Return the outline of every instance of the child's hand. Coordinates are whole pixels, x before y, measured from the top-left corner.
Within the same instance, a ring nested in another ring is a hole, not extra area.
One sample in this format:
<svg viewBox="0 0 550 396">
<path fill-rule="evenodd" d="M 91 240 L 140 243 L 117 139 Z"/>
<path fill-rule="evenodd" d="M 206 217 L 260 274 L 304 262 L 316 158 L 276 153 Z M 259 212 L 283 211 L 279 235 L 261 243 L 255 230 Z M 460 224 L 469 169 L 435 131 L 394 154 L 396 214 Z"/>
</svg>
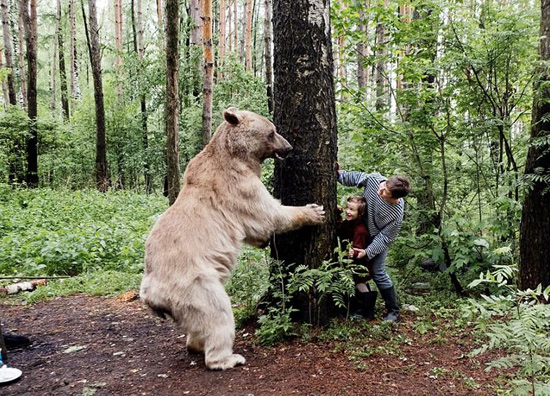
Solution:
<svg viewBox="0 0 550 396">
<path fill-rule="evenodd" d="M 350 248 L 350 255 L 355 258 L 360 259 L 361 259 L 366 256 L 366 251 L 363 249 L 353 248 L 353 252 L 354 250 L 353 254 Z"/>
</svg>

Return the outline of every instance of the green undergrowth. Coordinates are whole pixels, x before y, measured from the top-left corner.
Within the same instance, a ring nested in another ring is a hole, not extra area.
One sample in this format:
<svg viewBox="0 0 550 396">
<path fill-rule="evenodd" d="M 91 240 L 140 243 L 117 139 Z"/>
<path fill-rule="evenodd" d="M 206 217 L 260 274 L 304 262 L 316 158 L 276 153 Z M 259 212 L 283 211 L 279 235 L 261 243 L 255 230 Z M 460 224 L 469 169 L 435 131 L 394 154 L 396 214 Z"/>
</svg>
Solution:
<svg viewBox="0 0 550 396">
<path fill-rule="evenodd" d="M 167 203 L 164 197 L 140 194 L 128 191 L 119 191 L 100 193 L 94 190 L 81 190 L 77 191 L 45 189 L 25 190 L 14 190 L 4 185 L 0 185 L 0 276 L 13 276 L 76 275 L 98 271 L 117 271 L 137 274 L 143 269 L 144 241 L 157 216 L 166 209 Z"/>
</svg>

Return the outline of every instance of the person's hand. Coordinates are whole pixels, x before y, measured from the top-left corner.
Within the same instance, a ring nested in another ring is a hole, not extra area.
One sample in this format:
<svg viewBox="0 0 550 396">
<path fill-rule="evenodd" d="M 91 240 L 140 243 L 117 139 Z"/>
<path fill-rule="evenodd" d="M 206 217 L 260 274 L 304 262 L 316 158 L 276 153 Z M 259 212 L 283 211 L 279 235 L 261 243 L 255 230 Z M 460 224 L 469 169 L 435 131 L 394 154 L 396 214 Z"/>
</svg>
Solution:
<svg viewBox="0 0 550 396">
<path fill-rule="evenodd" d="M 366 255 L 366 251 L 363 249 L 353 248 L 353 252 L 354 251 L 352 256 L 355 258 L 360 259 L 364 258 Z M 352 253 L 350 248 L 350 254 Z"/>
</svg>

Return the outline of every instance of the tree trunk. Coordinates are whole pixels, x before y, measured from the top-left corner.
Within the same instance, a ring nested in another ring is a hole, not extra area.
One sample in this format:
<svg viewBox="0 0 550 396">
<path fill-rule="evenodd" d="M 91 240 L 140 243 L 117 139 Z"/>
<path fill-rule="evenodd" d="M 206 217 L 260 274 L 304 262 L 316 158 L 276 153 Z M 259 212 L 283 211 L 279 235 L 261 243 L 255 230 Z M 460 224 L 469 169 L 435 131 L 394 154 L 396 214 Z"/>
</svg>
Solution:
<svg viewBox="0 0 550 396">
<path fill-rule="evenodd" d="M 324 0 L 274 0 L 273 4 L 274 68 L 274 122 L 280 134 L 284 136 L 294 148 L 292 154 L 282 163 L 276 163 L 275 170 L 274 194 L 285 205 L 301 205 L 316 203 L 324 205 L 328 221 L 320 227 L 306 227 L 300 230 L 275 237 L 272 244 L 272 257 L 286 262 L 286 268 L 290 271 L 295 264 L 305 264 L 313 268 L 319 266 L 332 252 L 336 203 L 337 147 L 337 135 L 333 73 L 333 64 L 329 18 L 329 0 Z M 294 305 L 300 311 L 299 320 L 308 321 L 310 309 L 316 312 L 328 312 L 320 307 L 311 307 L 309 296 L 298 296 Z M 326 317 L 314 321 L 326 322 Z"/>
<path fill-rule="evenodd" d="M 37 124 L 37 19 L 36 0 L 30 0 L 30 4 L 25 0 L 20 0 L 20 5 L 25 31 L 25 36 L 27 52 L 28 85 L 27 96 L 28 108 L 27 110 L 29 122 L 29 134 L 27 138 L 27 167 L 26 178 L 27 186 L 31 188 L 38 188 L 38 147 Z"/>
<path fill-rule="evenodd" d="M 385 39 L 385 28 L 383 22 L 378 21 L 376 28 L 376 44 L 375 57 L 377 61 L 375 68 L 376 98 L 375 107 L 377 111 L 381 111 L 385 106 L 387 101 L 385 85 L 386 73 L 386 63 L 385 56 L 386 58 Z M 387 0 L 385 0 L 385 8 L 387 8 Z"/>
<path fill-rule="evenodd" d="M 13 65 L 13 54 L 11 40 L 11 34 L 9 24 L 10 20 L 9 19 L 7 0 L 1 0 L 2 21 L 3 29 L 3 33 L 4 53 L 6 60 L 6 68 L 12 71 L 7 76 L 7 83 L 9 102 L 10 105 L 15 106 L 17 102 L 14 78 L 15 71 Z"/>
<path fill-rule="evenodd" d="M 234 4 L 233 2 L 234 8 L 234 38 L 233 36 L 234 42 L 234 50 L 237 55 L 238 53 L 238 5 L 237 0 L 234 0 Z"/>
<path fill-rule="evenodd" d="M 59 22 L 57 19 L 56 26 L 54 36 L 54 43 L 52 59 L 51 85 L 51 103 L 50 107 L 52 111 L 52 115 L 55 117 L 57 106 L 57 68 L 58 50 L 59 28 Z"/>
<path fill-rule="evenodd" d="M 77 96 L 76 79 L 76 63 L 75 50 L 76 52 L 75 43 L 75 31 L 76 27 L 75 14 L 75 9 L 74 0 L 69 0 L 69 15 L 70 37 L 70 50 L 69 48 L 70 54 L 70 96 L 73 100 Z"/>
<path fill-rule="evenodd" d="M 115 24 L 115 50 L 116 54 L 115 63 L 115 67 L 117 71 L 118 79 L 117 84 L 115 90 L 118 97 L 120 99 L 122 95 L 122 88 L 121 84 L 122 76 L 122 56 L 121 58 L 122 50 L 123 35 L 122 16 L 122 0 L 114 0 Z"/>
<path fill-rule="evenodd" d="M 550 112 L 550 88 L 548 84 L 550 80 L 550 74 L 547 63 L 550 59 L 550 0 L 542 0 L 541 5 L 541 20 L 539 49 L 541 62 L 539 80 L 535 83 L 531 129 L 531 144 L 528 151 L 524 177 L 531 182 L 530 187 L 525 193 L 520 231 L 519 289 L 536 288 L 539 283 L 545 288 L 550 285 L 550 267 L 547 262 L 550 254 L 550 148 L 547 140 L 550 135 L 550 122 L 547 116 Z"/>
<path fill-rule="evenodd" d="M 2 89 L 3 95 L 4 109 L 6 110 L 9 105 L 9 95 L 7 85 L 5 80 L 2 80 Z M 3 55 L 3 49 L 0 48 L 0 68 L 1 70 L 4 66 Z"/>
<path fill-rule="evenodd" d="M 157 18 L 157 22 L 159 34 L 161 34 L 164 30 L 163 8 L 163 4 L 162 0 L 156 0 Z M 164 40 L 160 39 L 162 40 L 159 40 L 159 45 L 161 53 L 165 52 L 164 51 Z"/>
<path fill-rule="evenodd" d="M 165 115 L 167 142 L 166 160 L 167 164 L 167 170 L 166 187 L 170 205 L 174 203 L 176 199 L 180 189 L 179 150 L 178 127 L 179 106 L 178 81 L 178 32 L 179 10 L 179 0 L 166 0 L 166 26 L 165 30 L 166 42 L 166 92 Z"/>
<path fill-rule="evenodd" d="M 142 141 L 144 160 L 143 159 L 144 167 L 145 191 L 148 195 L 151 191 L 151 178 L 149 161 L 148 156 L 148 148 L 149 144 L 148 139 L 148 117 L 145 90 L 144 86 L 140 86 L 140 103 L 141 115 L 142 137 Z M 139 81 L 142 81 L 144 53 L 142 11 L 142 0 L 137 0 L 137 26 L 136 28 L 134 13 L 134 0 L 131 1 L 132 10 L 132 15 L 134 39 L 134 50 L 138 53 L 139 67 Z"/>
<path fill-rule="evenodd" d="M 21 85 L 20 90 L 22 107 L 26 109 L 27 107 L 27 74 L 24 67 L 25 63 L 24 52 L 23 52 L 25 36 L 24 29 L 23 16 L 23 12 L 20 1 L 18 1 L 19 6 L 18 14 L 19 18 L 18 29 L 19 53 L 19 68 L 21 80 Z"/>
<path fill-rule="evenodd" d="M 264 34 L 264 38 L 265 64 L 265 79 L 267 95 L 268 110 L 271 115 L 273 112 L 273 69 L 272 46 L 272 0 L 265 0 Z"/>
<path fill-rule="evenodd" d="M 201 6 L 202 8 L 201 2 L 202 0 L 190 0 L 189 7 L 190 16 L 192 24 L 191 32 L 190 37 L 190 44 L 197 46 L 201 45 L 202 36 L 201 34 L 203 27 L 204 22 L 201 17 L 202 15 Z"/>
<path fill-rule="evenodd" d="M 246 12 L 245 35 L 245 67 L 248 72 L 252 69 L 252 48 L 251 44 L 252 32 L 252 11 L 253 5 L 252 0 L 246 0 L 246 7 L 245 12 Z"/>
<path fill-rule="evenodd" d="M 101 57 L 99 35 L 99 29 L 97 21 L 96 0 L 88 0 L 89 12 L 89 31 L 86 22 L 84 4 L 82 3 L 82 10 L 87 38 L 94 88 L 94 93 L 96 116 L 96 186 L 99 191 L 104 192 L 108 191 L 109 183 L 106 153 L 106 131 L 104 103 L 102 83 Z"/>
<path fill-rule="evenodd" d="M 64 51 L 64 45 L 62 28 L 61 19 L 61 0 L 57 0 L 57 33 L 59 53 L 59 64 L 60 80 L 61 100 L 63 115 L 64 119 L 69 120 L 69 102 L 67 88 L 67 81 L 65 64 Z"/>
<path fill-rule="evenodd" d="M 202 14 L 203 26 L 202 33 L 203 39 L 204 61 L 203 95 L 202 131 L 202 142 L 205 146 L 209 141 L 211 137 L 212 121 L 212 101 L 213 79 L 213 70 L 214 58 L 212 44 L 212 17 L 211 0 L 202 0 Z"/>
<path fill-rule="evenodd" d="M 227 6 L 227 48 L 230 53 L 232 50 L 232 9 L 231 4 L 232 6 L 231 0 L 228 0 Z"/>
<path fill-rule="evenodd" d="M 219 33 L 219 50 L 218 73 L 218 80 L 221 80 L 222 76 L 221 74 L 221 70 L 225 56 L 226 48 L 226 7 L 225 0 L 220 0 L 220 10 Z"/>
<path fill-rule="evenodd" d="M 368 81 L 368 69 L 364 67 L 365 60 L 368 55 L 368 19 L 365 10 L 366 9 L 367 11 L 370 7 L 370 0 L 367 0 L 365 3 L 365 9 L 361 6 L 359 13 L 360 13 L 360 22 L 358 26 L 358 29 L 361 34 L 360 39 L 357 45 L 357 71 L 358 87 L 362 89 L 366 88 Z M 360 1 L 359 4 L 363 4 L 363 1 Z"/>
</svg>

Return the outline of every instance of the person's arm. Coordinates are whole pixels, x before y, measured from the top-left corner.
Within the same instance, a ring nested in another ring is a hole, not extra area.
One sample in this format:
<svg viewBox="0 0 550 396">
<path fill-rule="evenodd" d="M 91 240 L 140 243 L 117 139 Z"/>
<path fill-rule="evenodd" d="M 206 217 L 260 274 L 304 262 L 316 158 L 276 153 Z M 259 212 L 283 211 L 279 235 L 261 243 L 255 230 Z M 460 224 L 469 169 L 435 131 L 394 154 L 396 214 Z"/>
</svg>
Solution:
<svg viewBox="0 0 550 396">
<path fill-rule="evenodd" d="M 365 250 L 366 254 L 368 260 L 370 260 L 388 248 L 391 243 L 396 239 L 398 235 L 402 225 L 402 221 L 394 221 L 385 227 L 374 237 L 372 241 L 369 245 Z"/>
<path fill-rule="evenodd" d="M 339 170 L 338 182 L 345 186 L 361 187 L 369 175 L 368 173 L 357 171 L 351 171 Z"/>
</svg>

